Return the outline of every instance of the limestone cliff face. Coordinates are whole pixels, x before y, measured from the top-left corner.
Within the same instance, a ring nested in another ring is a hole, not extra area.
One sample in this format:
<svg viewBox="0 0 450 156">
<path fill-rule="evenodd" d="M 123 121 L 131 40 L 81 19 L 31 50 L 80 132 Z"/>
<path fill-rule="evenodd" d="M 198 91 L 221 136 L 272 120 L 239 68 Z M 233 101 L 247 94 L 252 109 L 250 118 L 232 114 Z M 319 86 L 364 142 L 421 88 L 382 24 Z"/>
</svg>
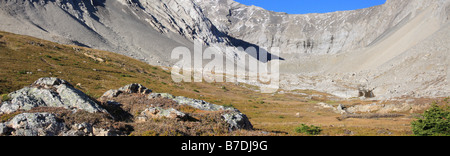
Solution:
<svg viewBox="0 0 450 156">
<path fill-rule="evenodd" d="M 164 33 L 173 32 L 181 35 L 191 40 L 198 39 L 204 42 L 205 44 L 221 42 L 226 42 L 227 38 L 220 32 L 216 28 L 202 12 L 202 9 L 195 3 L 190 0 L 143 0 L 137 1 L 123 0 L 119 0 L 125 5 L 134 6 L 136 10 L 143 9 L 143 17 L 152 17 L 150 18 L 145 18 L 145 21 L 150 23 L 153 27 L 159 31 Z"/>
<path fill-rule="evenodd" d="M 232 0 L 195 0 L 203 9 L 207 16 L 219 30 L 227 33 L 232 36 L 263 47 L 280 47 L 282 53 L 312 53 L 317 54 L 338 53 L 344 51 L 353 50 L 373 44 L 383 37 L 390 30 L 399 27 L 426 9 L 431 7 L 434 16 L 441 18 L 442 23 L 447 23 L 449 14 L 448 1 L 444 0 L 388 0 L 386 4 L 365 9 L 350 11 L 345 11 L 322 14 L 312 14 L 294 15 L 269 11 L 255 6 L 248 6 L 240 4 Z"/>
</svg>

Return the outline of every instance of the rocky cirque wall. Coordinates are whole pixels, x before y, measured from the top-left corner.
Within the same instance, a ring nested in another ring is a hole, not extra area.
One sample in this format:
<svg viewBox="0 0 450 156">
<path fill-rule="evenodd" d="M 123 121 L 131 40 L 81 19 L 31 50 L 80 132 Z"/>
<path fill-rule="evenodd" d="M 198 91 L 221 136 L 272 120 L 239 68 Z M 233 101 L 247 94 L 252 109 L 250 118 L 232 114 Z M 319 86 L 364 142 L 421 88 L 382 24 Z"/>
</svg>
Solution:
<svg viewBox="0 0 450 156">
<path fill-rule="evenodd" d="M 307 53 L 320 54 L 337 53 L 356 49 L 368 46 L 377 42 L 387 33 L 391 30 L 402 26 L 407 22 L 429 7 L 432 8 L 434 16 L 439 16 L 441 23 L 446 23 L 448 20 L 448 1 L 444 0 L 388 0 L 386 4 L 369 8 L 350 11 L 344 11 L 321 14 L 306 14 L 296 15 L 270 11 L 254 6 L 247 6 L 236 2 L 232 0 L 211 0 L 207 1 L 199 0 L 195 1 L 203 8 L 206 15 L 218 29 L 232 36 L 263 47 L 280 47 L 282 53 Z"/>
</svg>

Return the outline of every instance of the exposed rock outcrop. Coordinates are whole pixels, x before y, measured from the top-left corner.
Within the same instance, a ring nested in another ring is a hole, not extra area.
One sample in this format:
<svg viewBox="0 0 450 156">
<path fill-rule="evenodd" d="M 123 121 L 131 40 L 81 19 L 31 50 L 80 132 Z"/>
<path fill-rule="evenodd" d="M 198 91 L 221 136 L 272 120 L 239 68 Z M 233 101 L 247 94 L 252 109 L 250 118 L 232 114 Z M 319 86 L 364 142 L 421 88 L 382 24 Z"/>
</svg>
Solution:
<svg viewBox="0 0 450 156">
<path fill-rule="evenodd" d="M 178 104 L 183 105 L 187 105 L 201 110 L 210 111 L 225 111 L 222 115 L 223 119 L 229 124 L 230 124 L 230 130 L 245 129 L 253 129 L 253 127 L 248 118 L 245 114 L 241 113 L 238 109 L 234 108 L 217 105 L 201 100 L 188 98 L 181 96 L 174 96 L 170 94 L 164 93 L 153 93 L 149 95 L 149 98 L 153 98 L 160 97 L 167 98 L 176 101 Z"/>
<path fill-rule="evenodd" d="M 127 93 L 130 94 L 134 93 L 143 94 L 149 94 L 153 91 L 149 89 L 148 89 L 140 84 L 136 84 L 130 84 L 120 88 L 116 90 L 115 89 L 111 90 L 109 90 L 103 94 L 101 98 L 111 98 L 116 97 L 123 93 Z"/>
<path fill-rule="evenodd" d="M 0 136 L 59 136 L 116 136 L 123 135 L 123 133 L 117 130 L 112 128 L 108 128 L 96 127 L 89 123 L 84 122 L 80 123 L 67 124 L 64 120 L 58 117 L 58 115 L 51 113 L 44 112 L 42 113 L 24 113 L 16 115 L 15 117 L 8 122 L 0 123 Z"/>
<path fill-rule="evenodd" d="M 36 107 L 62 107 L 73 111 L 82 110 L 92 113 L 101 112 L 106 112 L 106 110 L 101 107 L 94 101 L 90 97 L 79 90 L 75 89 L 71 84 L 64 80 L 57 78 L 51 78 L 47 77 L 45 78 L 41 78 L 33 83 L 33 84 L 11 93 L 8 95 L 11 100 L 3 102 L 0 107 L 0 114 L 7 113 L 11 113 L 20 110 L 30 110 Z"/>
<path fill-rule="evenodd" d="M 19 136 L 112 136 L 125 135 L 129 134 L 131 130 L 126 125 L 118 126 L 115 121 L 129 122 L 129 124 L 148 122 L 158 121 L 158 119 L 174 119 L 166 122 L 175 122 L 175 126 L 179 122 L 194 122 L 193 125 L 204 126 L 213 130 L 212 125 L 197 125 L 202 123 L 211 124 L 226 125 L 226 130 L 231 131 L 241 129 L 251 130 L 253 127 L 246 115 L 236 109 L 213 104 L 207 102 L 202 100 L 193 99 L 180 96 L 176 97 L 167 93 L 151 93 L 152 91 L 140 84 L 133 84 L 127 85 L 116 90 L 109 90 L 99 99 L 107 101 L 106 102 L 98 104 L 88 96 L 76 89 L 67 81 L 57 78 L 40 78 L 31 85 L 9 94 L 10 100 L 4 101 L 0 106 L 0 115 L 5 115 L 6 122 L 0 124 L 0 136 L 6 135 Z M 144 100 L 131 108 L 122 108 L 122 104 L 112 100 L 122 97 L 130 97 L 130 100 Z M 194 117 L 188 116 L 196 111 L 205 112 L 197 114 Z M 148 105 L 144 104 L 152 99 L 154 104 Z M 190 114 L 182 111 L 184 109 L 190 110 Z M 140 111 L 138 114 L 132 110 Z M 130 117 L 135 119 L 129 120 Z M 111 115 L 108 111 L 112 111 Z M 135 116 L 131 115 L 132 112 Z"/>
<path fill-rule="evenodd" d="M 11 135 L 18 136 L 56 136 L 63 132 L 66 128 L 64 123 L 57 119 L 55 115 L 50 113 L 25 113 L 16 115 L 13 119 L 5 124 L 8 130 L 3 132 L 11 131 Z"/>
<path fill-rule="evenodd" d="M 92 115 L 94 119 L 95 114 L 105 114 L 97 117 L 107 121 L 111 117 L 107 111 L 99 105 L 87 95 L 80 91 L 74 88 L 71 84 L 64 80 L 52 77 L 45 77 L 39 79 L 29 86 L 23 88 L 9 94 L 10 100 L 3 102 L 0 106 L 0 115 L 5 114 L 10 116 L 17 112 L 23 112 L 12 117 L 12 119 L 4 123 L 0 123 L 0 135 L 25 136 L 112 136 L 122 134 L 113 129 L 92 126 L 95 122 L 89 123 L 85 122 L 81 123 L 66 121 L 64 120 L 84 120 L 78 118 L 82 116 L 86 117 Z M 77 116 L 77 112 L 82 114 Z M 33 111 L 29 114 L 27 111 Z"/>
</svg>

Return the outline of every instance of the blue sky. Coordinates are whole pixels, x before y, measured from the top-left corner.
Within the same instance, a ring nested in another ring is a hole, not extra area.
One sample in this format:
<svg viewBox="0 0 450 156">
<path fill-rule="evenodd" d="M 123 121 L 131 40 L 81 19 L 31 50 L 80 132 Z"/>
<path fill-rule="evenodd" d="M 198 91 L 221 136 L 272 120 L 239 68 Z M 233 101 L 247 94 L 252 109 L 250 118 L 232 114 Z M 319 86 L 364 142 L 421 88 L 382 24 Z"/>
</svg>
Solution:
<svg viewBox="0 0 450 156">
<path fill-rule="evenodd" d="M 352 10 L 365 8 L 377 5 L 385 4 L 386 0 L 234 0 L 247 5 L 253 5 L 261 7 L 268 10 L 279 12 L 285 12 L 291 14 L 319 13 L 333 12 L 336 11 Z"/>
</svg>

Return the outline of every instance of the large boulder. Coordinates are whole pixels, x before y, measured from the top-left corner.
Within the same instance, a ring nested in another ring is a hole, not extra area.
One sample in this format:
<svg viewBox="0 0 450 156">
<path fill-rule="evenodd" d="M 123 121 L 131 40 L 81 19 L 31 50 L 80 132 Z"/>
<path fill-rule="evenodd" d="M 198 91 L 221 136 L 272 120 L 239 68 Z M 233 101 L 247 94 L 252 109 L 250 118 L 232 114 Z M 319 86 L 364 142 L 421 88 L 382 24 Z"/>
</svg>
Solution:
<svg viewBox="0 0 450 156">
<path fill-rule="evenodd" d="M 12 131 L 12 135 L 17 136 L 57 136 L 66 129 L 65 124 L 56 118 L 55 114 L 45 113 L 24 113 L 15 116 L 12 120 L 8 122 L 5 126 Z"/>
<path fill-rule="evenodd" d="M 20 110 L 29 110 L 36 107 L 60 107 L 68 109 L 73 111 L 82 110 L 92 113 L 101 112 L 107 113 L 107 111 L 101 107 L 87 95 L 80 91 L 74 88 L 71 84 L 64 80 L 57 78 L 51 78 L 47 77 L 45 78 L 41 78 L 35 82 L 31 85 L 11 93 L 8 95 L 11 100 L 7 101 L 1 103 L 0 108 L 0 114 L 11 113 Z"/>
<path fill-rule="evenodd" d="M 228 112 L 223 114 L 222 116 L 225 121 L 226 122 L 230 125 L 229 128 L 231 130 L 236 130 L 241 129 L 252 130 L 253 128 L 253 126 L 246 115 L 237 111 L 230 111 Z"/>
<path fill-rule="evenodd" d="M 113 128 L 96 127 L 90 123 L 85 122 L 79 123 L 67 123 L 59 116 L 52 113 L 42 112 L 40 113 L 25 113 L 19 114 L 15 116 L 9 121 L 4 123 L 0 123 L 0 136 L 118 136 L 122 134 L 121 132 Z"/>
</svg>

